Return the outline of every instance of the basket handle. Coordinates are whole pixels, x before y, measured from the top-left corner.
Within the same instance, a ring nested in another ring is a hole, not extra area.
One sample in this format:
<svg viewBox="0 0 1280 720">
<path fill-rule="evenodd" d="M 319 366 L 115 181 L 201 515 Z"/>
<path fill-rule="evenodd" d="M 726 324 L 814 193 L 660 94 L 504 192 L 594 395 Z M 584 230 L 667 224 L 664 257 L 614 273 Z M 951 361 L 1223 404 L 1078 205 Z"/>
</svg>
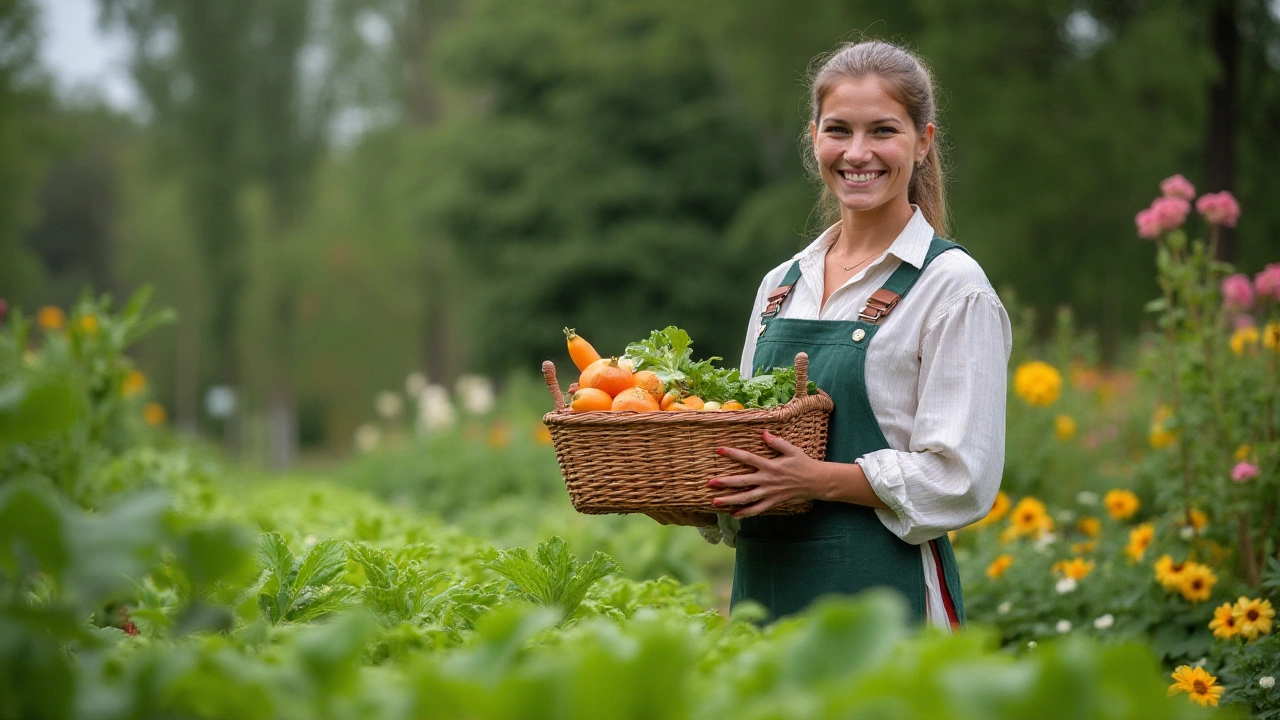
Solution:
<svg viewBox="0 0 1280 720">
<path fill-rule="evenodd" d="M 806 352 L 799 352 L 796 356 L 795 360 L 796 378 L 796 384 L 795 397 L 802 398 L 807 396 L 807 390 L 808 380 L 807 375 L 808 357 Z"/>
<path fill-rule="evenodd" d="M 554 363 L 549 360 L 543 362 L 542 369 L 545 382 L 552 397 L 554 408 L 557 412 L 565 409 L 565 404 L 562 392 L 557 379 Z"/>
</svg>

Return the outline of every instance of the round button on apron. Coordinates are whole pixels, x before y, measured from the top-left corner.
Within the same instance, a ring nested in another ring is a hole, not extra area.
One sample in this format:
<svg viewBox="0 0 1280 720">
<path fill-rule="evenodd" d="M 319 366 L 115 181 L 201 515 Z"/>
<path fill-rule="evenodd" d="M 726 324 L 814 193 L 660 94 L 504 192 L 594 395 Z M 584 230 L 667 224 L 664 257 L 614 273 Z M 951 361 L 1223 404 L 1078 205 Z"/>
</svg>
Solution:
<svg viewBox="0 0 1280 720">
<path fill-rule="evenodd" d="M 855 342 L 860 342 L 864 338 L 866 333 L 863 329 L 859 328 L 852 333 L 852 340 Z"/>
</svg>

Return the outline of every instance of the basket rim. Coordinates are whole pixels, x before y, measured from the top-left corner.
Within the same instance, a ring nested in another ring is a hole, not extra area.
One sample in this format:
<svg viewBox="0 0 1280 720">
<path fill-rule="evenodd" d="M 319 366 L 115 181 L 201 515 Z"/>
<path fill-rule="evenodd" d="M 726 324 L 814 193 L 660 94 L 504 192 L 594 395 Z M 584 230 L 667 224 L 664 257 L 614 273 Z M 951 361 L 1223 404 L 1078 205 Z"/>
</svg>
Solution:
<svg viewBox="0 0 1280 720">
<path fill-rule="evenodd" d="M 759 422 L 787 420 L 804 413 L 815 411 L 831 412 L 835 404 L 825 391 L 818 389 L 817 393 L 793 398 L 783 405 L 770 408 L 754 408 L 741 410 L 697 411 L 596 411 L 576 412 L 566 407 L 561 410 L 552 410 L 544 415 L 543 422 L 548 425 L 586 426 L 628 424 L 649 425 L 710 424 L 733 425 Z"/>
</svg>

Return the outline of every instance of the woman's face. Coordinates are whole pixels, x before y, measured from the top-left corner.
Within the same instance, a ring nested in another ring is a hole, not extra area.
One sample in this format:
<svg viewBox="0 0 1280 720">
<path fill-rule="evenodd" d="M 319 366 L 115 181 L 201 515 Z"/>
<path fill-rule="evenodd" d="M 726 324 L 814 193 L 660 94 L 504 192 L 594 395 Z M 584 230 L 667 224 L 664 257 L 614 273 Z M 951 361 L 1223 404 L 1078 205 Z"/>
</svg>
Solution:
<svg viewBox="0 0 1280 720">
<path fill-rule="evenodd" d="M 856 213 L 909 206 L 907 192 L 914 165 L 926 156 L 934 133 L 934 125 L 927 125 L 924 133 L 917 132 L 905 107 L 888 92 L 884 81 L 875 75 L 842 80 L 825 97 L 816 123 L 810 125 L 815 154 L 823 181 L 844 208 Z"/>
</svg>

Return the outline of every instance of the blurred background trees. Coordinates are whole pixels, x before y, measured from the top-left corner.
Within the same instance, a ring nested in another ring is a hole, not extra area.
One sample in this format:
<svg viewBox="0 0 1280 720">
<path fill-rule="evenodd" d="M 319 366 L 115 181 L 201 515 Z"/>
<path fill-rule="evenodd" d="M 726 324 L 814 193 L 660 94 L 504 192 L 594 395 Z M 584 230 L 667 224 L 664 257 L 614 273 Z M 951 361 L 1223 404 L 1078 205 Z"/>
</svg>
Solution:
<svg viewBox="0 0 1280 720">
<path fill-rule="evenodd" d="M 38 59 L 38 1 L 0 0 L 0 297 L 27 308 L 71 302 L 85 285 L 122 294 L 146 282 L 183 320 L 150 336 L 138 359 L 181 427 L 224 438 L 252 457 L 288 465 L 298 447 L 344 449 L 377 390 L 398 387 L 413 368 L 444 384 L 465 372 L 533 372 L 541 358 L 563 359 L 561 326 L 574 326 L 605 352 L 670 323 L 690 330 L 698 353 L 736 359 L 761 274 L 804 246 L 817 229 L 816 188 L 803 174 L 796 140 L 808 122 L 804 78 L 809 60 L 841 40 L 881 37 L 907 42 L 929 59 L 942 89 L 942 136 L 948 153 L 956 237 L 981 261 L 996 285 L 1050 318 L 1056 305 L 1070 304 L 1112 351 L 1144 325 L 1150 250 L 1135 238 L 1131 208 L 1143 206 L 1159 178 L 1185 171 L 1201 190 L 1233 189 L 1249 212 L 1230 245 L 1230 261 L 1255 272 L 1280 243 L 1280 213 L 1272 165 L 1280 155 L 1280 11 L 1264 0 L 1149 0 L 1121 3 L 1074 0 L 914 0 L 898 3 L 792 1 L 454 0 L 98 0 L 104 23 L 132 42 L 131 71 L 144 105 L 126 116 L 89 97 L 58 95 Z M 236 389 L 238 410 L 225 420 L 209 415 L 202 399 L 214 385 Z"/>
</svg>

